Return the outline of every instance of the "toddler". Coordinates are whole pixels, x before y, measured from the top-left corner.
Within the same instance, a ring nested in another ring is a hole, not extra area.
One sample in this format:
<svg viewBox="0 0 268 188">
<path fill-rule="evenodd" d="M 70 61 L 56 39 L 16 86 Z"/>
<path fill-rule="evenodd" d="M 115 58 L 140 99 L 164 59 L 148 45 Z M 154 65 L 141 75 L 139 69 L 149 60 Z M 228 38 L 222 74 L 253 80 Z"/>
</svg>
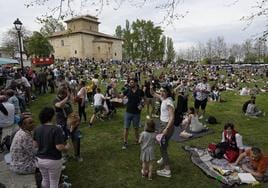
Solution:
<svg viewBox="0 0 268 188">
<path fill-rule="evenodd" d="M 154 152 L 156 137 L 155 128 L 155 124 L 153 120 L 149 119 L 146 124 L 145 129 L 141 134 L 139 140 L 139 142 L 141 146 L 141 150 L 140 159 L 142 162 L 142 168 L 141 172 L 143 177 L 148 176 L 148 180 L 152 180 L 153 161 L 155 160 L 155 152 Z"/>
</svg>

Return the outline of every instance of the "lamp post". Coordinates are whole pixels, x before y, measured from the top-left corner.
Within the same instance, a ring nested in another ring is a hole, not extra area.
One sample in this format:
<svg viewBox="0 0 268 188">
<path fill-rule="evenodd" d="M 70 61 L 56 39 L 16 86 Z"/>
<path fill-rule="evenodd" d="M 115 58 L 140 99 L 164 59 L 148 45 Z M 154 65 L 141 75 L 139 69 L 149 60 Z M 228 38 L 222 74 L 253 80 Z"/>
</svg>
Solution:
<svg viewBox="0 0 268 188">
<path fill-rule="evenodd" d="M 22 48 L 22 43 L 21 39 L 22 41 L 21 35 L 22 23 L 17 17 L 17 21 L 16 19 L 13 24 L 15 25 L 15 29 L 17 30 L 18 34 L 19 46 L 20 58 L 21 70 L 23 74 L 24 71 L 23 63 Z"/>
</svg>

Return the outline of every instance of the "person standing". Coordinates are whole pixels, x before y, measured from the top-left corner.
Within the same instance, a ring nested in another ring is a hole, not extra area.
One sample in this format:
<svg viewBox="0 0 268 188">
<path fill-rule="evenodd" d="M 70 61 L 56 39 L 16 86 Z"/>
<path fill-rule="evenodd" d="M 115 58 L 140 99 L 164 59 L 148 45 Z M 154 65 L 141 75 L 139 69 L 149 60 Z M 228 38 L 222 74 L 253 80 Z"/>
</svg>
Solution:
<svg viewBox="0 0 268 188">
<path fill-rule="evenodd" d="M 41 85 L 41 92 L 43 92 L 43 94 L 46 94 L 47 88 L 47 73 L 45 69 L 44 70 L 40 70 L 40 71 L 38 75 Z"/>
<path fill-rule="evenodd" d="M 78 96 L 81 100 L 78 101 L 78 111 L 80 119 L 80 121 L 82 120 L 82 116 L 84 116 L 84 120 L 85 122 L 87 121 L 85 109 L 86 105 L 87 95 L 86 86 L 85 88 L 86 84 L 85 81 L 81 80 L 79 84 L 79 88 L 80 88 L 77 94 L 77 98 Z"/>
<path fill-rule="evenodd" d="M 124 133 L 123 138 L 124 136 L 124 142 L 122 148 L 123 149 L 127 149 L 127 148 L 129 129 L 132 123 L 133 126 L 135 130 L 136 143 L 138 143 L 139 138 L 139 134 L 140 114 L 143 106 L 144 100 L 144 92 L 138 87 L 137 83 L 137 79 L 133 78 L 132 77 L 129 81 L 129 88 L 126 90 L 125 90 L 123 94 L 127 101 L 126 106 L 127 104 L 126 112 L 124 116 Z"/>
<path fill-rule="evenodd" d="M 160 95 L 156 93 L 153 93 L 154 96 L 161 99 L 162 103 L 161 102 L 160 121 L 160 134 L 163 134 L 160 141 L 160 145 L 161 159 L 156 162 L 160 165 L 162 165 L 165 167 L 161 170 L 157 170 L 157 175 L 165 177 L 171 177 L 171 171 L 169 163 L 169 158 L 167 148 L 168 150 L 168 143 L 170 139 L 173 134 L 174 128 L 174 117 L 175 119 L 174 105 L 173 100 L 171 96 L 172 94 L 170 88 L 167 86 L 163 86 L 160 90 Z"/>
<path fill-rule="evenodd" d="M 145 81 L 143 88 L 143 90 L 145 94 L 145 101 L 147 108 L 147 114 L 151 116 L 152 116 L 152 112 L 154 108 L 154 100 L 153 96 L 152 96 L 150 91 L 151 85 L 150 81 Z M 150 107 L 151 105 L 151 109 L 150 111 Z"/>
<path fill-rule="evenodd" d="M 42 187 L 47 188 L 47 187 L 54 188 L 58 188 L 59 181 L 62 168 L 62 152 L 67 151 L 70 147 L 68 143 L 65 145 L 64 137 L 60 128 L 52 123 L 53 118 L 55 114 L 54 108 L 46 107 L 41 110 L 39 115 L 39 119 L 41 124 L 34 132 L 33 138 L 34 140 L 34 144 L 38 149 L 36 157 L 37 157 L 37 165 L 42 175 Z"/>
<path fill-rule="evenodd" d="M 182 83 L 175 88 L 174 87 L 174 92 L 177 93 L 178 93 L 177 101 L 177 105 L 175 111 L 175 118 L 174 122 L 175 126 L 179 126 L 183 120 L 183 116 L 187 113 L 188 109 L 188 102 L 189 88 L 186 80 L 183 80 Z"/>
<path fill-rule="evenodd" d="M 194 103 L 195 109 L 198 115 L 199 115 L 199 119 L 202 119 L 205 113 L 205 109 L 207 104 L 208 97 L 211 89 L 210 90 L 210 86 L 207 82 L 207 77 L 203 76 L 205 77 L 202 77 L 202 82 L 198 83 L 194 90 L 194 95 L 195 99 Z M 200 114 L 199 109 L 201 107 L 202 112 Z"/>
<path fill-rule="evenodd" d="M 56 116 L 56 122 L 57 126 L 61 127 L 66 140 L 68 139 L 69 131 L 68 133 L 67 126 L 67 119 L 68 115 L 72 112 L 72 108 L 70 100 L 70 95 L 68 91 L 68 88 L 64 87 L 60 87 L 62 88 L 59 88 L 57 96 L 53 102 L 55 110 Z"/>
</svg>

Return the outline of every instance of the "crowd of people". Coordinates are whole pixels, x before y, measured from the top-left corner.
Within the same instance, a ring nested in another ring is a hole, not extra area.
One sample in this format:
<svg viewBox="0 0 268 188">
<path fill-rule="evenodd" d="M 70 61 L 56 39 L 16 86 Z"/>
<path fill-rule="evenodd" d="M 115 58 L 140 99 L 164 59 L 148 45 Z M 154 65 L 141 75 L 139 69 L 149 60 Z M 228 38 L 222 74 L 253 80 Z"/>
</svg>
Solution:
<svg viewBox="0 0 268 188">
<path fill-rule="evenodd" d="M 267 83 L 263 83 L 262 90 L 256 84 L 251 90 L 242 88 L 250 83 L 255 83 L 257 77 L 264 78 L 267 73 L 267 69 L 249 68 L 243 70 L 231 68 L 226 69 L 220 66 L 208 66 L 193 64 L 177 64 L 161 62 L 97 62 L 89 59 L 83 60 L 74 58 L 48 67 L 43 67 L 38 71 L 29 68 L 22 72 L 14 70 L 1 70 L 7 79 L 0 93 L 0 108 L 1 148 L 7 147 L 11 155 L 10 169 L 19 174 L 35 173 L 38 168 L 42 175 L 42 187 L 58 187 L 60 181 L 63 159 L 68 160 L 68 151 L 71 142 L 74 149 L 74 156 L 77 161 L 84 161 L 80 154 L 80 145 L 81 133 L 78 125 L 84 120 L 91 129 L 96 121 L 112 118 L 111 114 L 116 113 L 116 105 L 126 105 L 124 117 L 122 150 L 126 150 L 129 146 L 129 131 L 132 124 L 135 134 L 135 143 L 141 146 L 142 176 L 152 180 L 153 168 L 153 162 L 156 158 L 154 152 L 156 139 L 159 143 L 161 158 L 156 162 L 164 168 L 156 171 L 157 175 L 171 178 L 171 169 L 168 148 L 169 142 L 174 130 L 174 126 L 179 126 L 190 133 L 200 132 L 207 128 L 201 121 L 206 115 L 206 108 L 208 101 L 215 102 L 223 102 L 221 92 L 228 90 L 240 91 L 241 95 L 251 95 L 251 99 L 242 107 L 246 116 L 257 117 L 266 114 L 257 108 L 255 102 L 258 92 L 266 91 Z M 227 123 L 222 134 L 222 141 L 218 144 L 210 145 L 209 149 L 214 157 L 223 158 L 237 165 L 244 156 L 254 156 L 253 161 L 255 161 L 252 174 L 260 178 L 264 176 L 268 165 L 268 158 L 261 153 L 260 149 L 253 148 L 247 152 L 243 146 L 242 137 L 234 128 L 233 123 Z M 43 108 L 39 115 L 40 126 L 34 128 L 33 118 L 28 111 L 28 106 L 41 95 L 47 94 L 49 86 L 51 93 L 57 92 L 51 106 Z M 141 114 L 145 107 L 148 116 L 144 131 L 140 135 L 141 119 Z M 87 106 L 92 106 L 93 112 L 89 120 L 86 111 Z M 194 107 L 189 107 L 188 102 L 191 93 L 194 101 Z M 10 140 L 11 147 L 6 142 L 8 135 Z M 73 106 L 78 106 L 77 110 L 73 110 Z M 258 164 L 258 157 L 262 162 Z M 246 166 L 245 171 L 249 171 Z"/>
</svg>

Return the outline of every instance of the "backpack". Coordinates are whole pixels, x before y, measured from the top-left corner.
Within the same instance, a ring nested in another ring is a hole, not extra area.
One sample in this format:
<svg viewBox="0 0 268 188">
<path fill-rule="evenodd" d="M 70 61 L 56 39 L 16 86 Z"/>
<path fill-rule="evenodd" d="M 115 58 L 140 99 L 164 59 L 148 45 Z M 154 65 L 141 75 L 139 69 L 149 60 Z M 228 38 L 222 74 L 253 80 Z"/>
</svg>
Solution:
<svg viewBox="0 0 268 188">
<path fill-rule="evenodd" d="M 209 116 L 207 120 L 208 123 L 211 124 L 217 124 L 217 119 L 213 116 Z"/>
<path fill-rule="evenodd" d="M 4 137 L 1 144 L 1 148 L 4 149 L 4 146 L 9 152 L 11 145 L 11 137 L 12 136 L 8 135 Z"/>
<path fill-rule="evenodd" d="M 10 149 L 13 139 L 14 138 L 16 133 L 17 133 L 18 130 L 15 131 L 11 133 L 13 134 L 5 136 L 2 140 L 2 144 L 1 142 L 0 147 L 2 150 L 5 148 L 9 151 L 10 151 Z"/>
</svg>

